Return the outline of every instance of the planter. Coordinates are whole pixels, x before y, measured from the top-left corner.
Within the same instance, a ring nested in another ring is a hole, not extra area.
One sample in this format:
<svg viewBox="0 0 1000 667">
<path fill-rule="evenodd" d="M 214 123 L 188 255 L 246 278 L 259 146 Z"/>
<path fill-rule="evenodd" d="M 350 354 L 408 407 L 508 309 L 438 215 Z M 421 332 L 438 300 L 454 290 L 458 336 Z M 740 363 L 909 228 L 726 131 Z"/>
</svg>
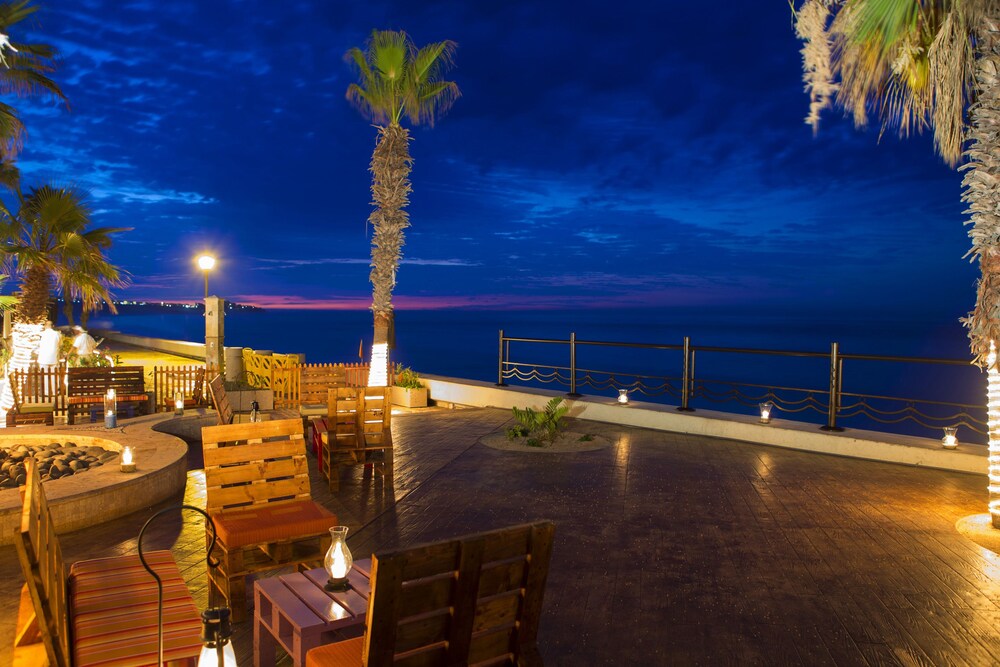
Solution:
<svg viewBox="0 0 1000 667">
<path fill-rule="evenodd" d="M 398 406 L 410 408 L 427 407 L 428 401 L 428 389 L 425 387 L 415 389 L 391 386 L 391 403 Z"/>
</svg>

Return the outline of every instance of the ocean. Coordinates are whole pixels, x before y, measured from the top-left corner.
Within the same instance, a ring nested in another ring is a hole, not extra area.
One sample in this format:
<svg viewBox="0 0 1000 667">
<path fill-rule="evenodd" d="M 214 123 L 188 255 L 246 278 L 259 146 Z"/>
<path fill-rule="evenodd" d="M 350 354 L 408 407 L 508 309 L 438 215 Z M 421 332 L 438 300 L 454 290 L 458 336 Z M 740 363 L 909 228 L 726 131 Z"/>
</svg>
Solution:
<svg viewBox="0 0 1000 667">
<path fill-rule="evenodd" d="M 560 310 L 456 310 L 397 310 L 392 360 L 422 373 L 496 382 L 499 330 L 509 337 L 567 340 L 572 331 L 578 340 L 678 345 L 689 335 L 692 345 L 828 353 L 835 340 L 842 354 L 970 359 L 965 331 L 956 320 L 827 317 L 809 314 L 765 315 L 749 310 L 743 312 L 670 309 Z M 372 336 L 371 314 L 365 311 L 271 310 L 229 312 L 225 321 L 225 344 L 284 353 L 304 353 L 308 362 L 356 362 L 361 342 L 367 360 Z M 843 372 L 844 405 L 851 405 L 850 394 L 858 393 L 980 405 L 984 397 L 985 377 L 973 367 L 847 360 Z M 696 355 L 695 373 L 699 379 L 824 390 L 830 385 L 828 358 L 781 357 L 702 351 Z M 679 377 L 683 369 L 680 351 L 578 345 L 577 368 L 613 372 L 622 380 L 629 374 Z M 197 342 L 204 339 L 204 317 L 196 313 L 101 315 L 90 318 L 89 328 Z M 510 359 L 517 362 L 556 366 L 569 366 L 567 345 L 511 342 Z M 905 424 L 884 428 L 861 415 L 853 424 L 902 432 L 932 433 Z M 736 403 L 714 404 L 699 398 L 700 406 L 746 413 L 754 410 Z M 823 424 L 824 415 L 809 411 L 794 414 L 794 418 Z M 580 393 L 617 395 L 617 390 L 582 388 Z M 641 399 L 677 403 L 677 398 L 637 396 Z M 561 390 L 554 384 L 521 382 Z M 727 387 L 712 385 L 723 396 Z M 977 439 L 971 432 L 965 440 Z"/>
</svg>

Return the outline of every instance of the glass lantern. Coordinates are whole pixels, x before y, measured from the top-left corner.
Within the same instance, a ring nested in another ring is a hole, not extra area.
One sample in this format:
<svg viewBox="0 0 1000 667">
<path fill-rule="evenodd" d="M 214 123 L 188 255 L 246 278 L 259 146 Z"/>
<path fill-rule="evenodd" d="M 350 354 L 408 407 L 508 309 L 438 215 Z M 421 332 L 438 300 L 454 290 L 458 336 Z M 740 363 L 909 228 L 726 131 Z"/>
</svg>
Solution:
<svg viewBox="0 0 1000 667">
<path fill-rule="evenodd" d="M 944 427 L 944 436 L 942 439 L 942 446 L 947 449 L 954 449 L 958 447 L 957 432 L 957 427 Z"/>
<path fill-rule="evenodd" d="M 237 667 L 236 657 L 231 641 L 232 629 L 230 619 L 230 609 L 224 607 L 205 610 L 201 615 L 202 619 L 203 629 L 201 638 L 204 643 L 197 667 Z"/>
<path fill-rule="evenodd" d="M 104 400 L 105 428 L 115 428 L 117 425 L 117 407 L 116 392 L 114 388 L 107 389 Z"/>
<path fill-rule="evenodd" d="M 349 529 L 347 526 L 330 527 L 331 543 L 324 560 L 324 566 L 329 578 L 324 590 L 333 591 L 342 591 L 347 590 L 349 586 L 347 578 L 353 564 L 353 557 L 346 544 L 346 536 Z"/>
<path fill-rule="evenodd" d="M 129 445 L 123 445 L 120 454 L 120 471 L 126 473 L 131 473 L 136 471 L 136 462 L 135 451 L 133 447 Z"/>
<path fill-rule="evenodd" d="M 617 398 L 617 403 L 622 405 L 626 405 L 629 403 L 628 390 L 623 388 L 618 390 L 619 394 Z"/>
<path fill-rule="evenodd" d="M 176 391 L 174 394 L 174 410 L 175 416 L 183 416 L 184 412 L 184 395 L 182 391 Z"/>
<path fill-rule="evenodd" d="M 769 423 L 771 418 L 771 414 L 774 408 L 774 404 L 770 401 L 766 401 L 759 404 L 760 414 L 760 422 L 765 424 Z"/>
</svg>

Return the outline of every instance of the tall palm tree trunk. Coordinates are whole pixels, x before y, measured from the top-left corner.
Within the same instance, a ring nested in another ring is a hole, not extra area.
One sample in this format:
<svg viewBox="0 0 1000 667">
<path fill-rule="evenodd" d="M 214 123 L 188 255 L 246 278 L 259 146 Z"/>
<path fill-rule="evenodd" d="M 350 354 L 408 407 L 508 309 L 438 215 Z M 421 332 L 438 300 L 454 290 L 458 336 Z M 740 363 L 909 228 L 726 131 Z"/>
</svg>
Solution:
<svg viewBox="0 0 1000 667">
<path fill-rule="evenodd" d="M 403 230 L 409 226 L 408 214 L 404 209 L 408 205 L 411 186 L 409 178 L 412 162 L 408 147 L 410 139 L 409 131 L 397 124 L 379 128 L 377 141 L 370 165 L 373 181 L 371 186 L 374 209 L 369 218 L 373 228 L 370 279 L 373 290 L 372 308 L 374 323 L 374 334 L 368 386 L 385 386 L 388 382 L 388 347 L 393 318 L 392 296 L 404 241 Z"/>
<path fill-rule="evenodd" d="M 988 465 L 989 485 L 989 509 L 993 526 L 1000 529 L 1000 369 L 997 364 L 996 344 L 1000 339 L 1000 137 L 997 133 L 1000 120 L 1000 15 L 983 18 L 976 31 L 977 53 L 974 83 L 977 101 L 970 108 L 969 146 L 966 153 L 968 160 L 965 170 L 963 201 L 968 202 L 972 226 L 969 234 L 972 240 L 972 253 L 979 261 L 981 276 L 978 286 L 975 310 L 967 321 L 972 347 L 977 363 L 985 365 L 987 372 L 987 420 L 989 451 Z"/>
<path fill-rule="evenodd" d="M 44 322 L 47 316 L 51 281 L 50 273 L 42 266 L 33 266 L 26 272 L 20 291 L 20 299 L 15 311 L 12 332 L 12 353 L 5 370 L 9 381 L 10 373 L 16 370 L 25 370 L 30 367 L 33 355 L 38 349 Z M 0 423 L 6 424 L 6 413 L 13 405 L 13 395 L 8 381 L 3 384 L 3 389 L 0 393 Z"/>
</svg>

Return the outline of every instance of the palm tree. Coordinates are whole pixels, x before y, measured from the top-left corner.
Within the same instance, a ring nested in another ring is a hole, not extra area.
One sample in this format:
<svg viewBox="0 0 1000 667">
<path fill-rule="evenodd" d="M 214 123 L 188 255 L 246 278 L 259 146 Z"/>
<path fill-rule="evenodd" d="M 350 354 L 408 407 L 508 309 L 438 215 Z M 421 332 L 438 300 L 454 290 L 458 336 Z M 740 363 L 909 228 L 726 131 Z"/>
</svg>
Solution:
<svg viewBox="0 0 1000 667">
<path fill-rule="evenodd" d="M 0 3 L 0 95 L 21 97 L 39 95 L 44 95 L 66 102 L 66 98 L 59 86 L 47 75 L 54 70 L 55 49 L 51 45 L 22 43 L 10 37 L 12 32 L 17 30 L 19 24 L 37 11 L 39 7 L 30 5 L 30 0 L 21 0 L 14 2 Z M 22 144 L 26 132 L 22 120 L 14 107 L 0 100 L 0 185 L 15 190 L 20 176 L 12 162 Z"/>
<path fill-rule="evenodd" d="M 364 49 L 352 48 L 344 58 L 357 69 L 359 83 L 351 83 L 346 92 L 347 100 L 376 125 L 378 136 L 370 165 L 374 209 L 368 219 L 373 228 L 370 279 L 373 289 L 372 305 L 374 330 L 369 386 L 387 385 L 388 347 L 393 319 L 392 295 L 404 243 L 403 230 L 409 226 L 408 214 L 404 209 L 409 204 L 411 159 L 408 148 L 410 132 L 400 124 L 404 118 L 413 125 L 428 124 L 432 127 L 437 116 L 447 110 L 460 95 L 457 84 L 440 78 L 451 65 L 456 43 L 446 40 L 417 48 L 409 36 L 403 31 L 373 31 Z"/>
<path fill-rule="evenodd" d="M 111 244 L 113 235 L 127 228 L 87 228 L 90 223 L 90 211 L 82 196 L 73 190 L 45 185 L 31 191 L 23 201 L 17 215 L 0 217 L 0 238 L 10 239 L 1 249 L 6 265 L 15 268 L 20 279 L 19 300 L 14 312 L 12 355 L 7 370 L 27 368 L 31 362 L 31 354 L 37 348 L 43 324 L 47 317 L 52 290 L 57 285 L 69 286 L 70 294 L 80 294 L 91 307 L 109 293 L 111 287 L 125 285 L 125 275 L 107 260 L 104 253 Z M 7 410 L 12 403 L 8 388 L 0 398 L 0 409 Z"/>
<path fill-rule="evenodd" d="M 953 167 L 964 159 L 963 199 L 968 205 L 972 257 L 981 268 L 975 308 L 962 322 L 967 326 L 975 363 L 987 369 L 987 408 L 989 451 L 989 508 L 994 528 L 1000 528 L 1000 370 L 997 365 L 996 343 L 1000 338 L 1000 139 L 994 128 L 1000 126 L 1000 0 L 806 0 L 797 12 L 796 30 L 806 43 L 803 49 L 804 79 L 812 100 L 807 122 L 817 128 L 820 110 L 835 103 L 852 113 L 856 125 L 864 126 L 872 109 L 879 115 L 884 129 L 896 128 L 902 136 L 931 126 L 937 152 Z"/>
</svg>

